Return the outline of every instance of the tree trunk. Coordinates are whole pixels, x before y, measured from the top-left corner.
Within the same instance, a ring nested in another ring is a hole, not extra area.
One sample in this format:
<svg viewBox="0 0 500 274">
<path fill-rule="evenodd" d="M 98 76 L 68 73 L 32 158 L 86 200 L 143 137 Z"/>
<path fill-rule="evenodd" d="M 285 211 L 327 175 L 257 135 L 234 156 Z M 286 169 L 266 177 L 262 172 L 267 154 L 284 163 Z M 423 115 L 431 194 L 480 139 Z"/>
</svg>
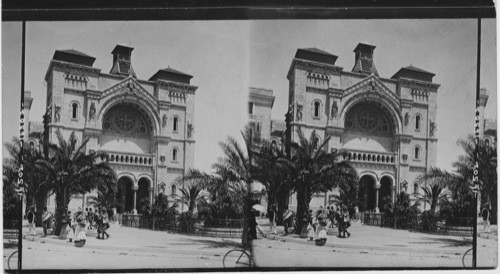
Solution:
<svg viewBox="0 0 500 274">
<path fill-rule="evenodd" d="M 63 225 L 62 220 L 64 216 L 66 216 L 68 209 L 69 199 L 68 197 L 64 197 L 64 193 L 56 193 L 55 199 L 56 201 L 55 219 L 56 223 L 56 227 L 52 229 L 54 229 L 54 234 L 59 236 L 60 235 L 60 231 Z"/>
<path fill-rule="evenodd" d="M 289 203 L 288 199 L 289 193 L 289 189 L 286 185 L 282 185 L 279 191 L 276 196 L 277 196 L 277 215 L 278 213 L 277 220 L 277 224 L 279 225 L 283 225 L 283 214 L 285 210 L 285 208 L 288 204 Z"/>
<path fill-rule="evenodd" d="M 42 220 L 43 208 L 44 208 L 46 203 L 44 198 L 40 198 L 35 200 L 35 226 L 42 226 Z"/>
<path fill-rule="evenodd" d="M 298 188 L 297 195 L 297 229 L 296 233 L 301 235 L 301 237 L 307 237 L 308 214 L 309 210 L 309 204 L 311 199 L 310 194 L 307 188 L 302 186 Z"/>
</svg>

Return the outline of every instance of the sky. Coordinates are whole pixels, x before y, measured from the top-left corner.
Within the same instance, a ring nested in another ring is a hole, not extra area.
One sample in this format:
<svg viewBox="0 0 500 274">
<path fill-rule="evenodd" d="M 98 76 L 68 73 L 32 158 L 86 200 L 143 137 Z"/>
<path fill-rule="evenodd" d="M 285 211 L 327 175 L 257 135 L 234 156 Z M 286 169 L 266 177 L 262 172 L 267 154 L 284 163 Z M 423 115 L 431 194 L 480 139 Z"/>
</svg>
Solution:
<svg viewBox="0 0 500 274">
<path fill-rule="evenodd" d="M 249 86 L 272 89 L 276 98 L 272 114 L 273 119 L 282 119 L 286 110 L 288 91 L 288 82 L 286 75 L 297 48 L 316 47 L 338 56 L 337 65 L 343 67 L 345 71 L 350 71 L 354 64 L 354 47 L 362 41 L 376 46 L 373 58 L 380 76 L 389 78 L 401 68 L 410 65 L 435 73 L 434 82 L 441 84 L 438 92 L 437 133 L 438 143 L 437 166 L 451 170 L 451 164 L 462 152 L 457 148 L 456 141 L 473 131 L 476 76 L 476 52 L 477 20 L 446 19 L 442 20 L 302 20 L 234 21 L 106 22 L 28 22 L 26 40 L 26 76 L 25 89 L 31 91 L 34 101 L 30 116 L 32 121 L 41 121 L 45 106 L 46 87 L 44 77 L 55 49 L 74 49 L 95 57 L 94 66 L 108 73 L 112 64 L 111 51 L 117 43 L 124 43 L 133 46 L 132 63 L 138 79 L 147 79 L 160 69 L 168 66 L 194 76 L 191 83 L 199 87 L 196 93 L 195 110 L 195 168 L 207 171 L 222 153 L 218 144 L 229 136 L 239 137 L 247 118 L 246 102 Z M 20 95 L 21 45 L 21 22 L 3 22 L 2 27 L 2 135 L 3 143 L 18 134 L 18 114 Z M 496 90 L 496 32 L 494 20 L 482 20 L 482 45 L 481 86 L 487 89 L 490 96 L 485 113 L 486 118 L 496 118 L 497 99 Z"/>
</svg>

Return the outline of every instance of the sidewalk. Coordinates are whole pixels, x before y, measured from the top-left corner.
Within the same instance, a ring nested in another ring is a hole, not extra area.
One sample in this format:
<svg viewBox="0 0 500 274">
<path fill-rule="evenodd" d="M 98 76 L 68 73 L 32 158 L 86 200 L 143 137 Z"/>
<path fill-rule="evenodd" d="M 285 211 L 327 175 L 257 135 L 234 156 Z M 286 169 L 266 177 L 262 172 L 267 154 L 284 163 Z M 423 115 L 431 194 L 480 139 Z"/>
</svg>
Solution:
<svg viewBox="0 0 500 274">
<path fill-rule="evenodd" d="M 110 224 L 109 232 L 110 238 L 103 240 L 97 239 L 95 230 L 87 231 L 86 245 L 82 248 L 121 250 L 125 251 L 130 250 L 136 251 L 159 252 L 170 252 L 175 251 L 181 253 L 190 249 L 190 245 L 197 243 L 207 243 L 215 247 L 232 246 L 236 246 L 240 244 L 241 240 L 237 239 L 206 237 L 170 233 L 165 231 L 156 231 L 136 228 L 122 227 L 118 224 Z M 57 244 L 61 245 L 74 246 L 74 243 L 68 242 L 68 239 L 60 239 L 59 236 L 49 235 L 42 237 L 42 228 L 37 226 L 37 236 L 27 236 L 28 228 L 27 224 L 23 229 L 24 240 Z M 213 252 L 218 254 L 218 251 Z"/>
<path fill-rule="evenodd" d="M 472 246 L 472 238 L 468 237 L 440 235 L 412 232 L 406 230 L 402 230 L 364 225 L 358 222 L 353 222 L 351 227 L 348 229 L 351 234 L 350 238 L 338 238 L 336 229 L 329 229 L 327 239 L 325 246 L 340 248 L 347 248 L 390 251 L 413 252 L 425 253 L 429 252 L 436 253 L 461 253 Z M 314 241 L 308 241 L 308 239 L 301 238 L 296 234 L 289 234 L 283 237 L 283 226 L 277 226 L 277 235 L 270 234 L 269 223 L 268 219 L 258 219 L 258 226 L 262 236 L 269 239 L 314 245 Z M 484 239 L 480 243 L 497 247 L 497 238 L 490 238 L 489 240 Z M 491 230 L 496 232 L 492 236 L 496 235 L 497 231 L 497 227 L 492 226 Z M 482 226 L 477 228 L 482 231 Z"/>
</svg>

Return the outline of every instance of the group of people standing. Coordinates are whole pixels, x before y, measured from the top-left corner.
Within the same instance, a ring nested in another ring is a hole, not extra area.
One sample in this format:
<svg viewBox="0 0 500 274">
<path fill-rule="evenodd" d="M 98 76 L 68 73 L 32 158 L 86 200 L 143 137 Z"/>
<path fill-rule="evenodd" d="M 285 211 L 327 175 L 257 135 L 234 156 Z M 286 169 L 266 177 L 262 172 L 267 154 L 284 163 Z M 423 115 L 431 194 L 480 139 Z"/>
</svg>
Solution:
<svg viewBox="0 0 500 274">
<path fill-rule="evenodd" d="M 87 229 L 93 229 L 97 228 L 97 232 L 98 234 L 97 239 L 107 239 L 111 235 L 106 231 L 110 228 L 109 221 L 109 216 L 106 208 L 96 209 L 94 213 L 91 208 L 87 208 L 83 212 L 80 206 L 73 216 L 69 210 L 68 214 L 68 218 L 67 223 L 68 223 L 67 230 L 69 242 L 72 242 L 75 238 L 75 242 L 79 242 L 83 241 L 83 245 L 86 240 L 86 233 Z"/>
<path fill-rule="evenodd" d="M 350 214 L 348 209 L 346 205 L 338 205 L 335 210 L 333 206 L 329 206 L 325 209 L 322 205 L 316 212 L 313 217 L 313 211 L 309 209 L 308 220 L 308 234 L 309 240 L 326 238 L 326 231 L 327 227 L 332 228 L 337 225 L 338 231 L 338 237 L 343 238 L 350 237 L 351 233 L 347 229 L 351 226 L 350 219 Z"/>
</svg>

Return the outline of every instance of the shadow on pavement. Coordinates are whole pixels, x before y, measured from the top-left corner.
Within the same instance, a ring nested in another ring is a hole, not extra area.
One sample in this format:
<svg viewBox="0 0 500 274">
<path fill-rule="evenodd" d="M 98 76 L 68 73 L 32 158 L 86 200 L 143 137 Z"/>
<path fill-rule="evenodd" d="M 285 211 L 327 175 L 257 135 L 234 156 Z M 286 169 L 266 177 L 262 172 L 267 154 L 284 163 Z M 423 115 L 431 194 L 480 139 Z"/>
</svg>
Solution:
<svg viewBox="0 0 500 274">
<path fill-rule="evenodd" d="M 469 246 L 472 244 L 472 240 L 470 239 L 464 238 L 460 240 L 456 239 L 444 238 L 422 238 L 422 242 L 423 241 L 431 243 L 442 243 L 446 245 L 443 247 L 454 247 Z"/>
<path fill-rule="evenodd" d="M 229 241 L 225 240 L 221 241 L 213 240 L 205 239 L 207 240 L 195 239 L 191 239 L 185 238 L 181 240 L 184 240 L 190 242 L 192 242 L 198 244 L 203 244 L 208 245 L 202 248 L 219 248 L 236 247 L 240 246 L 240 243 L 233 241 Z"/>
</svg>

